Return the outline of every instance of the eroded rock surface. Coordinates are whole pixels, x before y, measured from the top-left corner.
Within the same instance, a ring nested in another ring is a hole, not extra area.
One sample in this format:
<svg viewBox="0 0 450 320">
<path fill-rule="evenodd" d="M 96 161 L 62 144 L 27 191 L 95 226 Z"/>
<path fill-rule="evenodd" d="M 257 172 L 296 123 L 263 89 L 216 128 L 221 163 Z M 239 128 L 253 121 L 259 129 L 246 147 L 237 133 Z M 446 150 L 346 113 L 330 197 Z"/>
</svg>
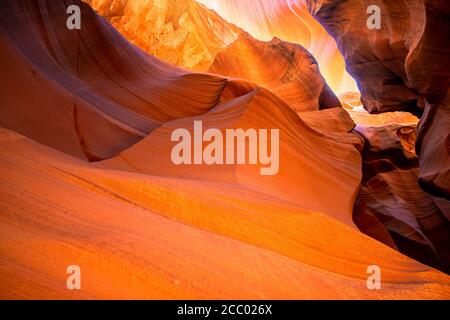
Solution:
<svg viewBox="0 0 450 320">
<path fill-rule="evenodd" d="M 198 71 L 205 71 L 213 61 L 216 53 L 237 39 L 244 33 L 241 29 L 223 19 L 215 12 L 193 0 L 119 0 L 87 0 L 87 2 L 104 17 L 123 35 L 131 42 L 152 55 L 168 63 Z"/>
<path fill-rule="evenodd" d="M 365 139 L 365 146 L 363 152 L 363 175 L 361 188 L 355 204 L 354 219 L 359 228 L 369 235 L 424 263 L 431 265 L 448 273 L 450 272 L 450 252 L 449 248 L 450 240 L 450 202 L 444 199 L 430 195 L 421 189 L 418 184 L 419 160 L 415 153 L 415 144 L 417 129 L 414 125 L 407 126 L 396 124 L 392 124 L 376 127 L 367 127 L 357 126 L 356 130 Z"/>
<path fill-rule="evenodd" d="M 268 89 L 277 95 L 297 112 L 323 109 L 342 106 L 327 84 L 320 73 L 319 67 L 314 57 L 300 45 L 285 42 L 275 38 L 268 42 L 261 41 L 248 36 L 240 39 L 218 53 L 209 70 L 210 72 L 233 77 L 246 79 Z"/>
<path fill-rule="evenodd" d="M 405 0 L 394 1 L 376 0 L 372 1 L 356 0 L 341 1 L 331 0 L 306 0 L 310 11 L 324 26 L 336 40 L 346 59 L 347 69 L 356 79 L 360 88 L 364 107 L 371 112 L 408 111 L 422 116 L 417 135 L 417 153 L 420 158 L 419 181 L 423 189 L 437 196 L 450 199 L 450 107 L 449 102 L 450 66 L 450 1 L 428 0 L 409 1 Z M 367 28 L 367 9 L 369 5 L 377 5 L 381 10 L 381 30 Z"/>
</svg>

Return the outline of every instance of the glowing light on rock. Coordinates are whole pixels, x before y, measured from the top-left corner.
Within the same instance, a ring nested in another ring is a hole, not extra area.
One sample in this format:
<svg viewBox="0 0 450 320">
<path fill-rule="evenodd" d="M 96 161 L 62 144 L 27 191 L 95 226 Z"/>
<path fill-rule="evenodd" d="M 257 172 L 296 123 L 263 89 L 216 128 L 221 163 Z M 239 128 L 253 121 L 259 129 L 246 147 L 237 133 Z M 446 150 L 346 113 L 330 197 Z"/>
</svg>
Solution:
<svg viewBox="0 0 450 320">
<path fill-rule="evenodd" d="M 197 0 L 201 3 L 214 10 L 226 20 L 237 25 L 258 39 L 267 41 L 275 37 L 283 40 L 300 44 L 310 51 L 318 61 L 321 71 L 327 82 L 336 94 L 358 91 L 355 81 L 345 70 L 345 62 L 334 40 L 318 22 L 310 15 L 304 2 L 299 0 Z"/>
</svg>

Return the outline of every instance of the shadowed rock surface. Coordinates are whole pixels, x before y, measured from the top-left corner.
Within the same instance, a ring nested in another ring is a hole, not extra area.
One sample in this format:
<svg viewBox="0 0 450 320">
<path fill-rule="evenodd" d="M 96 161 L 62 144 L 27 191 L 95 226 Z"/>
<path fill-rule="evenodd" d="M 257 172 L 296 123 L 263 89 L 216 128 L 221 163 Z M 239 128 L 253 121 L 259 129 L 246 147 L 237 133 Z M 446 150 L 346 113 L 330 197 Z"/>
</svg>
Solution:
<svg viewBox="0 0 450 320">
<path fill-rule="evenodd" d="M 341 1 L 331 0 L 306 0 L 310 11 L 323 25 L 337 41 L 339 47 L 346 59 L 347 69 L 357 81 L 361 92 L 364 107 L 372 113 L 403 110 L 422 115 L 418 129 L 416 149 L 420 158 L 419 183 L 422 188 L 433 195 L 449 199 L 450 195 L 450 112 L 449 95 L 450 73 L 448 66 L 450 65 L 450 2 L 437 0 L 399 1 L 376 0 L 372 1 L 354 0 Z M 379 5 L 382 17 L 380 30 L 370 30 L 366 25 L 368 16 L 367 9 L 369 5 Z"/>
<path fill-rule="evenodd" d="M 357 126 L 356 130 L 365 138 L 365 144 L 363 152 L 363 175 L 361 188 L 355 204 L 354 219 L 359 228 L 369 235 L 420 261 L 449 273 L 450 269 L 450 202 L 444 199 L 432 196 L 421 189 L 417 180 L 419 169 L 419 160 L 415 153 L 416 127 L 393 124 L 379 127 L 367 127 Z"/>
</svg>

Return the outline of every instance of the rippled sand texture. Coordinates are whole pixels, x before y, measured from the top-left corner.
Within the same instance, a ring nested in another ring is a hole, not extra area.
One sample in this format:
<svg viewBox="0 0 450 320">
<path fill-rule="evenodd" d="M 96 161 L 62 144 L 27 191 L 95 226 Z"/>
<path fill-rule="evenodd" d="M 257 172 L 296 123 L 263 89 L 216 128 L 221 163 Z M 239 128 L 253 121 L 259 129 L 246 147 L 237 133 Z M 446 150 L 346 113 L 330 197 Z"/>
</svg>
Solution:
<svg viewBox="0 0 450 320">
<path fill-rule="evenodd" d="M 88 5 L 82 5 L 83 26 L 79 32 L 65 29 L 67 1 L 25 1 L 5 0 L 0 3 L 0 54 L 1 72 L 0 146 L 0 297 L 36 299 L 58 298 L 249 299 L 409 298 L 442 299 L 450 297 L 450 277 L 405 255 L 361 233 L 353 222 L 353 209 L 362 177 L 362 139 L 352 131 L 355 125 L 342 107 L 297 113 L 280 97 L 254 83 L 215 75 L 192 73 L 164 63 L 133 46 L 103 18 L 95 14 Z M 223 165 L 175 166 L 170 159 L 172 130 L 178 127 L 192 130 L 193 120 L 202 120 L 205 128 L 280 128 L 280 170 L 277 176 L 260 176 L 258 166 Z M 81 290 L 66 289 L 66 267 L 73 264 L 81 266 Z M 368 265 L 378 265 L 382 271 L 382 290 L 367 290 Z"/>
</svg>

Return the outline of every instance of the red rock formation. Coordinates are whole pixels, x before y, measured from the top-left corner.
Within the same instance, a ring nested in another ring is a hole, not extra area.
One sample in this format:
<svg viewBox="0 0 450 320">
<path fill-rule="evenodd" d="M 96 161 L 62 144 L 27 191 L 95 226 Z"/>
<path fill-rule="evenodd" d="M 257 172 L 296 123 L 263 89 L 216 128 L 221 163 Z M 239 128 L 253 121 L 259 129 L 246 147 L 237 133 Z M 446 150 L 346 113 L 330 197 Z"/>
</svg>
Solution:
<svg viewBox="0 0 450 320">
<path fill-rule="evenodd" d="M 363 149 L 364 143 L 360 136 L 354 133 L 355 123 L 344 108 L 332 108 L 328 109 L 315 111 L 304 112 L 298 113 L 302 120 L 312 128 L 325 136 L 340 142 L 353 145 L 360 151 Z"/>
<path fill-rule="evenodd" d="M 317 111 L 304 118 L 319 119 L 321 113 L 332 119 L 345 118 L 345 125 L 316 124 L 312 129 L 284 102 L 269 91 L 242 80 L 227 80 L 218 76 L 190 73 L 167 65 L 145 54 L 128 43 L 103 19 L 84 6 L 82 31 L 64 31 L 66 6 L 70 1 L 22 1 L 6 0 L 1 3 L 1 65 L 9 68 L 10 83 L 2 73 L 1 124 L 15 131 L 24 132 L 28 138 L 6 129 L 0 129 L 0 285 L 1 298 L 132 298 L 175 299 L 384 298 L 449 298 L 449 276 L 413 260 L 360 233 L 352 222 L 352 208 L 361 177 L 361 159 L 354 145 L 324 134 L 347 134 L 353 123 L 341 114 L 343 108 Z M 176 166 L 170 160 L 170 134 L 174 128 L 191 128 L 194 119 L 202 119 L 206 125 L 220 128 L 280 128 L 280 171 L 278 176 L 261 176 L 257 166 Z M 67 291 L 65 270 L 72 263 L 82 267 L 82 290 Z M 383 290 L 366 290 L 367 265 L 377 264 L 383 271 Z M 139 127 L 142 123 L 150 125 L 141 129 L 144 138 L 127 149 L 120 128 Z M 92 163 L 83 160 L 83 144 L 98 158 L 116 154 L 108 160 Z M 103 123 L 111 124 L 112 130 L 104 130 Z M 80 107 L 74 109 L 72 103 L 75 99 Z M 84 140 L 76 139 L 80 131 Z"/>
<path fill-rule="evenodd" d="M 423 189 L 437 196 L 450 198 L 450 116 L 449 94 L 450 74 L 448 67 L 450 63 L 450 25 L 448 21 L 450 14 L 450 3 L 446 1 L 430 0 L 409 1 L 405 0 L 394 1 L 378 0 L 373 1 L 355 0 L 346 1 L 324 0 L 306 0 L 311 13 L 320 21 L 336 40 L 340 49 L 346 58 L 347 68 L 356 79 L 361 90 L 364 107 L 371 112 L 379 112 L 405 110 L 418 114 L 423 113 L 417 136 L 417 152 L 420 158 L 419 182 Z M 381 30 L 370 30 L 366 25 L 368 16 L 367 9 L 369 5 L 379 5 L 382 15 Z"/>
<path fill-rule="evenodd" d="M 419 121 L 419 118 L 409 112 L 397 111 L 392 112 L 376 113 L 375 114 L 367 112 L 363 107 L 361 100 L 361 95 L 358 93 L 345 93 L 347 94 L 340 95 L 339 98 L 344 108 L 349 114 L 353 121 L 359 125 L 365 127 L 379 127 L 396 124 L 405 126 L 408 125 L 416 127 Z"/>
<path fill-rule="evenodd" d="M 420 186 L 426 191 L 437 196 L 450 200 L 450 90 L 445 99 L 440 102 L 431 104 L 427 101 L 425 107 L 425 111 L 419 124 L 419 129 L 417 139 L 416 148 L 419 155 L 420 166 L 419 181 Z"/>
<path fill-rule="evenodd" d="M 148 53 L 168 63 L 187 68 L 200 71 L 205 71 L 213 61 L 216 53 L 237 39 L 244 32 L 232 24 L 225 21 L 216 13 L 193 0 L 166 0 L 162 1 L 146 0 L 127 0 L 123 1 L 101 0 L 86 0 L 89 4 L 111 23 L 116 29 L 130 41 Z"/>
<path fill-rule="evenodd" d="M 335 41 L 327 32 L 309 13 L 306 5 L 300 0 L 197 0 L 217 12 L 228 21 L 233 23 L 245 30 L 258 40 L 269 41 L 275 37 L 288 42 L 299 44 L 309 51 L 316 59 L 323 75 L 329 85 L 336 94 L 358 91 L 355 81 L 345 70 L 345 62 L 336 45 Z"/>
<path fill-rule="evenodd" d="M 247 79 L 263 86 L 267 85 L 269 89 L 278 95 L 296 110 L 314 110 L 318 107 L 335 107 L 341 105 L 323 79 L 318 70 L 318 65 L 314 57 L 300 46 L 274 39 L 268 44 L 253 38 L 240 29 L 222 19 L 214 12 L 191 0 L 167 0 L 156 2 L 147 0 L 143 1 L 130 0 L 119 2 L 108 0 L 94 0 L 88 1 L 101 15 L 107 19 L 130 41 L 149 53 L 165 61 L 179 66 Z M 318 25 L 318 23 L 303 10 L 303 14 Z M 275 62 L 268 69 L 267 59 Z M 294 20 L 300 25 L 298 18 L 294 16 Z M 333 66 L 339 65 L 335 60 Z M 308 37 L 308 45 L 312 42 Z M 322 47 L 322 53 L 327 50 Z"/>
<path fill-rule="evenodd" d="M 3 262 L 0 271 L 0 298 L 67 299 L 187 299 L 266 299 L 277 298 L 340 299 L 344 298 L 371 299 L 395 298 L 412 299 L 444 299 L 449 297 L 450 277 L 414 261 L 327 216 L 300 208 L 233 184 L 214 183 L 199 179 L 177 179 L 101 168 L 68 156 L 6 130 L 0 129 L 0 191 L 1 233 L 0 256 Z M 383 269 L 383 290 L 366 290 L 366 269 L 368 264 L 377 264 Z M 81 266 L 82 274 L 82 290 L 66 290 L 66 266 L 75 263 Z"/>
<path fill-rule="evenodd" d="M 366 142 L 363 154 L 363 176 L 361 189 L 355 204 L 354 220 L 358 227 L 366 233 L 379 240 L 424 263 L 431 265 L 448 273 L 450 272 L 450 253 L 449 249 L 450 237 L 450 202 L 430 195 L 423 191 L 419 186 L 417 181 L 419 162 L 415 152 L 416 128 L 412 126 L 405 126 L 392 124 L 379 127 L 364 127 L 358 126 L 356 130 L 365 138 Z"/>
<path fill-rule="evenodd" d="M 284 42 L 275 38 L 268 42 L 259 41 L 249 36 L 240 39 L 218 53 L 208 72 L 249 80 L 268 89 L 277 95 L 297 112 L 308 111 L 341 106 L 340 102 L 330 89 L 321 75 L 316 61 L 312 55 L 300 45 Z"/>
<path fill-rule="evenodd" d="M 67 30 L 66 25 L 66 4 L 60 1 L 50 6 L 45 2 L 30 1 L 2 1 L 0 16 L 0 62 L 2 70 L 0 77 L 1 92 L 0 125 L 18 132 L 52 147 L 78 157 L 93 160 L 108 158 L 140 140 L 164 121 L 179 117 L 200 114 L 216 105 L 226 81 L 216 76 L 191 73 L 168 65 L 146 54 L 125 40 L 112 26 L 94 13 L 88 5 L 77 2 L 82 8 L 82 30 Z M 24 12 L 17 16 L 11 12 Z M 41 19 L 46 23 L 43 30 Z M 196 100 L 190 98 L 195 92 Z"/>
<path fill-rule="evenodd" d="M 325 213 L 353 227 L 352 210 L 354 196 L 358 188 L 360 159 L 357 150 L 353 145 L 335 141 L 326 137 L 310 128 L 280 99 L 266 90 L 253 88 L 242 96 L 236 97 L 214 108 L 207 113 L 198 117 L 184 118 L 168 122 L 150 134 L 144 139 L 132 147 L 124 151 L 117 157 L 104 161 L 109 167 L 159 176 L 163 175 L 178 178 L 209 180 L 216 182 L 237 183 L 244 187 L 314 211 Z M 276 128 L 280 130 L 280 158 L 282 162 L 276 175 L 272 176 L 260 176 L 260 166 L 218 165 L 197 165 L 179 166 L 170 161 L 173 144 L 170 139 L 172 131 L 178 128 L 185 128 L 192 132 L 194 120 L 202 120 L 204 129 L 215 128 L 222 130 L 233 128 Z M 333 193 L 333 201 L 325 201 L 330 198 L 324 188 Z M 323 179 L 327 180 L 326 186 L 323 185 Z M 324 172 L 334 172 L 332 176 Z"/>
</svg>

